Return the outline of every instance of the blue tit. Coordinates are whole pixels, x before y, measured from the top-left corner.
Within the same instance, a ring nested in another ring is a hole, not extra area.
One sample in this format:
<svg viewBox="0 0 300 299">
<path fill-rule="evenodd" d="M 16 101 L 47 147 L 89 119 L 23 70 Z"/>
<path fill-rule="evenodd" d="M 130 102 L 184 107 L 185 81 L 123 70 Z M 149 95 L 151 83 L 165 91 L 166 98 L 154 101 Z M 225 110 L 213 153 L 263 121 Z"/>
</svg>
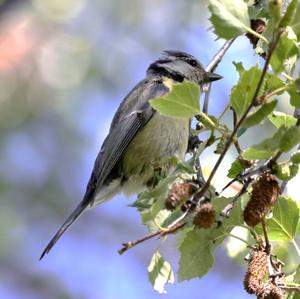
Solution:
<svg viewBox="0 0 300 299">
<path fill-rule="evenodd" d="M 41 258 L 48 253 L 61 236 L 84 211 L 111 198 L 118 193 L 122 192 L 128 195 L 142 191 L 153 178 L 155 170 L 155 165 L 166 158 L 176 156 L 179 160 L 183 160 L 187 150 L 190 128 L 190 119 L 170 117 L 161 115 L 150 106 L 149 101 L 154 98 L 165 95 L 171 90 L 173 85 L 187 80 L 195 83 L 201 86 L 206 83 L 223 78 L 215 73 L 206 72 L 201 63 L 193 56 L 180 51 L 165 51 L 162 57 L 152 63 L 147 69 L 146 78 L 137 84 L 122 101 L 112 121 L 108 135 L 105 139 L 95 162 L 83 199 L 54 236 L 42 253 Z"/>
</svg>

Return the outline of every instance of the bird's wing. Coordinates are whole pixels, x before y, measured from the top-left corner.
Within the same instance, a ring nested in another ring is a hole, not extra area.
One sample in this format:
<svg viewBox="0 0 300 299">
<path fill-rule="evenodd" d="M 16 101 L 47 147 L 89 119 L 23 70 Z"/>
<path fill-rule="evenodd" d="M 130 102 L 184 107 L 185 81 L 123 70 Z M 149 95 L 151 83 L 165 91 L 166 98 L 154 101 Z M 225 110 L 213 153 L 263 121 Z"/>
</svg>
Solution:
<svg viewBox="0 0 300 299">
<path fill-rule="evenodd" d="M 93 203 L 95 194 L 103 185 L 120 159 L 134 137 L 140 129 L 144 127 L 146 123 L 150 120 L 154 112 L 148 101 L 153 98 L 166 94 L 169 90 L 161 81 L 144 80 L 133 89 L 124 100 L 118 110 L 115 116 L 109 133 L 105 140 L 101 149 L 96 159 L 92 173 L 83 199 L 73 212 L 67 219 L 47 246 L 41 256 L 40 259 L 51 250 L 51 249 L 61 236 L 80 215 Z M 131 113 L 126 115 L 122 111 L 121 107 L 125 106 L 130 107 Z"/>
</svg>

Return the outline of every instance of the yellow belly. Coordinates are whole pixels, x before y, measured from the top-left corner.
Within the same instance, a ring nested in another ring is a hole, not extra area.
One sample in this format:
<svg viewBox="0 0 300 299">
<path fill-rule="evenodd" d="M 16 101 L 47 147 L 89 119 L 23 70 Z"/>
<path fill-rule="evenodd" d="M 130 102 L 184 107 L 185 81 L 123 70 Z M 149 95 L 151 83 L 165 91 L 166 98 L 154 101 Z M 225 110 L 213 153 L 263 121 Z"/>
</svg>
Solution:
<svg viewBox="0 0 300 299">
<path fill-rule="evenodd" d="M 140 180 L 146 183 L 153 175 L 153 166 L 158 163 L 163 159 L 169 157 L 176 156 L 179 160 L 183 159 L 187 149 L 189 133 L 189 119 L 185 119 L 163 116 L 156 112 L 151 119 L 146 125 L 134 138 L 124 154 L 122 166 L 123 173 L 125 177 L 136 176 L 140 176 Z"/>
</svg>

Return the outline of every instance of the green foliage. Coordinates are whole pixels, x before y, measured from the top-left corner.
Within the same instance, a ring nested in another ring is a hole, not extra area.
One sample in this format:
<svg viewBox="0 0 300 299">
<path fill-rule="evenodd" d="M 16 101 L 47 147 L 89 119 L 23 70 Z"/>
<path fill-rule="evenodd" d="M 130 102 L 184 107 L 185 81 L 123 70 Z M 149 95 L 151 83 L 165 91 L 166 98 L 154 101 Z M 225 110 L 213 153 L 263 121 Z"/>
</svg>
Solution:
<svg viewBox="0 0 300 299">
<path fill-rule="evenodd" d="M 232 88 L 230 98 L 230 102 L 239 117 L 248 107 L 249 107 L 258 83 L 260 79 L 261 75 L 261 71 L 258 66 L 255 66 L 250 69 L 246 71 L 242 72 L 242 73 L 238 82 L 237 85 Z"/>
<path fill-rule="evenodd" d="M 218 36 L 226 39 L 230 39 L 238 36 L 247 32 L 247 30 L 250 26 L 250 21 L 248 13 L 248 8 L 246 4 L 243 0 L 210 0 L 208 6 L 211 13 L 210 19 L 214 27 L 215 32 Z"/>
<path fill-rule="evenodd" d="M 150 281 L 153 286 L 154 290 L 155 290 L 160 293 L 166 293 L 165 286 L 168 283 L 174 284 L 174 275 L 170 264 L 166 261 L 164 259 L 158 251 L 153 254 L 152 258 L 148 267 L 148 276 Z"/>
<path fill-rule="evenodd" d="M 300 155 L 299 148 L 294 154 L 290 153 L 300 142 L 300 125 L 295 115 L 280 111 L 283 104 L 286 104 L 279 95 L 286 94 L 293 108 L 300 108 L 300 79 L 291 78 L 296 62 L 299 57 L 300 15 L 300 0 L 292 0 L 286 10 L 281 5 L 281 1 L 269 1 L 259 8 L 248 7 L 245 0 L 210 0 L 208 6 L 211 15 L 210 19 L 218 38 L 230 39 L 246 33 L 253 33 L 258 40 L 255 51 L 263 56 L 262 63 L 268 62 L 264 70 L 260 63 L 245 70 L 242 62 L 233 62 L 239 77 L 237 84 L 231 88 L 229 104 L 220 116 L 208 115 L 199 111 L 199 88 L 194 84 L 187 82 L 173 86 L 169 94 L 151 101 L 152 107 L 165 115 L 190 118 L 197 114 L 197 121 L 201 122 L 204 129 L 191 131 L 195 135 L 200 134 L 204 131 L 209 131 L 206 138 L 188 161 L 178 163 L 171 175 L 161 179 L 157 186 L 139 195 L 138 200 L 133 204 L 141 214 L 142 223 L 146 225 L 150 231 L 163 232 L 178 221 L 184 221 L 184 228 L 178 231 L 180 256 L 178 273 L 178 281 L 184 281 L 206 275 L 214 265 L 214 252 L 232 232 L 235 227 L 248 228 L 250 234 L 245 241 L 240 235 L 232 236 L 250 245 L 262 245 L 261 240 L 266 240 L 260 223 L 254 229 L 246 226 L 243 219 L 243 208 L 253 185 L 246 185 L 247 179 L 252 182 L 267 171 L 276 176 L 279 186 L 273 181 L 276 190 L 280 188 L 299 173 Z M 226 155 L 228 141 L 238 149 L 238 156 L 227 171 L 227 178 L 238 179 L 246 190 L 241 196 L 237 190 L 233 209 L 228 208 L 234 198 L 216 197 L 214 187 L 198 181 L 201 174 L 197 172 L 199 157 L 202 165 L 201 155 L 208 147 L 214 144 L 219 160 L 210 167 L 214 170 L 219 170 L 220 162 Z M 285 242 L 294 248 L 300 256 L 300 250 L 297 241 L 300 231 L 299 206 L 292 198 L 279 197 L 274 207 L 265 207 L 273 210 L 265 219 L 268 233 L 271 240 L 277 244 Z M 203 183 L 206 187 L 203 197 L 191 196 L 191 202 L 170 212 L 165 207 L 165 200 L 170 186 L 175 182 L 187 180 L 198 183 L 201 190 Z M 229 211 L 228 217 L 222 218 L 222 224 L 206 229 L 199 229 L 193 225 L 194 210 L 185 210 L 194 205 L 199 209 L 200 201 L 209 198 L 216 211 L 216 215 Z M 148 269 L 150 282 L 159 293 L 165 292 L 165 283 L 173 283 L 174 277 L 170 266 L 156 251 Z M 271 130 L 267 137 L 257 144 L 251 144 L 247 147 L 239 146 L 240 136 L 245 135 L 258 123 L 261 129 Z M 251 30 L 249 14 L 256 18 L 264 18 L 266 25 L 261 35 Z M 229 107 L 237 114 L 233 127 L 223 123 L 222 119 Z M 261 190 L 263 196 L 277 196 L 275 190 Z M 282 246 L 283 257 L 289 256 L 288 247 Z M 270 60 L 266 59 L 271 52 Z M 253 161 L 248 163 L 242 159 Z M 264 188 L 263 182 L 260 188 Z M 296 275 L 292 278 L 296 281 Z"/>
<path fill-rule="evenodd" d="M 270 63 L 274 72 L 277 74 L 283 71 L 284 71 L 286 64 L 288 59 L 290 59 L 289 65 L 289 69 L 292 69 L 296 61 L 298 51 L 296 43 L 297 40 L 295 35 L 293 31 L 290 29 L 289 31 L 284 33 L 280 39 L 279 43 L 274 52 L 271 58 Z M 291 58 L 294 57 L 293 59 Z"/>
<path fill-rule="evenodd" d="M 151 106 L 160 113 L 164 115 L 183 118 L 189 118 L 194 116 L 200 113 L 199 99 L 200 93 L 200 87 L 196 84 L 189 81 L 185 81 L 182 83 L 173 85 L 171 90 L 168 94 L 154 99 L 150 101 Z"/>
<path fill-rule="evenodd" d="M 239 201 L 235 206 L 231 213 L 231 218 L 225 219 L 220 227 L 216 226 L 210 229 L 190 229 L 183 232 L 184 236 L 181 237 L 182 241 L 179 248 L 181 253 L 179 265 L 178 277 L 179 281 L 189 280 L 195 277 L 201 277 L 207 273 L 213 265 L 214 262 L 213 253 L 217 246 L 221 244 L 234 226 L 239 225 L 243 222 L 241 218 L 241 205 Z M 230 198 L 219 197 L 212 201 L 216 210 L 217 214 L 230 202 Z"/>
<path fill-rule="evenodd" d="M 276 155 L 277 151 L 287 152 L 289 151 L 300 142 L 300 127 L 291 127 L 281 126 L 271 138 L 266 139 L 259 144 L 251 146 L 245 151 L 243 155 L 245 159 L 251 160 L 253 159 L 257 159 L 261 160 L 270 158 Z"/>
<path fill-rule="evenodd" d="M 282 137 L 280 141 L 280 150 L 284 152 L 288 152 L 300 142 L 300 127 L 294 127 L 296 126 L 288 128 L 287 129 L 285 133 Z"/>
<path fill-rule="evenodd" d="M 299 150 L 294 154 L 293 154 L 291 158 L 291 162 L 296 164 L 300 164 L 300 150 Z"/>
<path fill-rule="evenodd" d="M 278 101 L 274 100 L 272 102 L 266 103 L 262 106 L 256 111 L 250 114 L 249 115 L 244 122 L 242 126 L 244 128 L 248 128 L 260 123 L 261 122 L 274 110 L 277 104 L 277 102 Z"/>
<path fill-rule="evenodd" d="M 273 210 L 272 217 L 266 221 L 268 229 L 269 236 L 272 241 L 289 241 L 294 242 L 295 237 L 296 235 L 300 212 L 296 202 L 290 198 L 279 197 L 277 202 Z M 261 227 L 258 227 L 258 232 L 262 233 Z"/>
<path fill-rule="evenodd" d="M 294 82 L 289 85 L 288 92 L 290 96 L 290 101 L 291 105 L 297 108 L 300 108 L 300 80 L 299 78 L 294 81 Z"/>
<path fill-rule="evenodd" d="M 291 115 L 278 111 L 274 111 L 269 117 L 269 119 L 276 128 L 278 128 L 282 126 L 290 127 L 295 125 L 296 123 L 296 118 Z"/>
<path fill-rule="evenodd" d="M 294 6 L 292 7 L 291 7 L 289 11 L 293 9 L 293 13 L 291 12 L 289 12 L 291 16 L 289 22 L 290 20 L 289 24 L 299 39 L 300 35 L 300 4 L 299 0 L 297 1 L 292 1 L 294 2 L 298 2 L 289 4 Z M 294 8 L 295 7 L 297 8 Z"/>
<path fill-rule="evenodd" d="M 297 0 L 292 0 L 288 6 L 284 15 L 282 18 L 279 26 L 281 27 L 285 27 L 287 26 L 295 19 L 297 10 L 297 6 L 299 1 Z"/>
<path fill-rule="evenodd" d="M 299 169 L 299 165 L 297 164 L 291 163 L 288 161 L 276 165 L 274 169 L 274 171 L 277 177 L 282 180 L 285 181 L 287 181 L 291 179 L 297 175 Z"/>
<path fill-rule="evenodd" d="M 237 159 L 232 163 L 227 175 L 228 177 L 233 179 L 234 178 L 235 178 L 240 174 L 243 169 L 243 167 L 239 159 Z"/>
</svg>

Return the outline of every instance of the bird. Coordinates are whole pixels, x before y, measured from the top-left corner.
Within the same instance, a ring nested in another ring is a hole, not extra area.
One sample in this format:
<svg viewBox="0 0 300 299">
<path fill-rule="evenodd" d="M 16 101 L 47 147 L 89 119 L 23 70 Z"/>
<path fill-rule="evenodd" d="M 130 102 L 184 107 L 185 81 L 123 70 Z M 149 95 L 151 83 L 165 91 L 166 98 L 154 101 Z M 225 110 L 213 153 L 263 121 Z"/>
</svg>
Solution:
<svg viewBox="0 0 300 299">
<path fill-rule="evenodd" d="M 163 55 L 149 65 L 146 73 L 146 77 L 135 86 L 122 101 L 113 118 L 107 135 L 96 158 L 93 169 L 82 200 L 62 225 L 41 254 L 40 260 L 48 253 L 67 229 L 87 210 L 100 204 L 122 192 L 127 195 L 142 192 L 153 178 L 155 171 L 155 165 L 165 158 L 176 156 L 179 160 L 183 160 L 187 150 L 190 133 L 190 119 L 167 116 L 162 115 L 151 107 L 149 100 L 168 94 L 174 85 L 186 80 L 195 83 L 201 87 L 206 83 L 222 79 L 220 75 L 206 71 L 201 63 L 193 56 L 185 52 L 174 50 L 163 51 Z"/>
</svg>

